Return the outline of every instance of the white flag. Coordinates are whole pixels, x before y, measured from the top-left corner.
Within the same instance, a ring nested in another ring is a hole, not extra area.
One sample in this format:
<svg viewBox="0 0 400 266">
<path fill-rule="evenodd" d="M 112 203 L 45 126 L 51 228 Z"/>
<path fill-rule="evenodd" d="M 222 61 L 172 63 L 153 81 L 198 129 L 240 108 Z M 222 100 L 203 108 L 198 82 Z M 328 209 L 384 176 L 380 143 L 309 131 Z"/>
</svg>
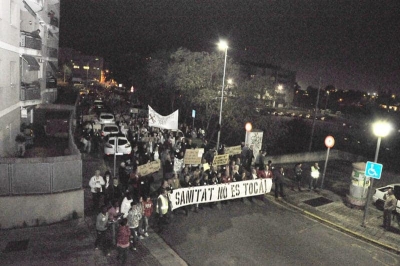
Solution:
<svg viewBox="0 0 400 266">
<path fill-rule="evenodd" d="M 177 110 L 171 114 L 167 116 L 163 116 L 154 111 L 150 106 L 148 106 L 149 112 L 149 126 L 156 127 L 164 129 L 169 129 L 174 130 L 178 129 L 178 124 L 179 110 Z"/>
</svg>

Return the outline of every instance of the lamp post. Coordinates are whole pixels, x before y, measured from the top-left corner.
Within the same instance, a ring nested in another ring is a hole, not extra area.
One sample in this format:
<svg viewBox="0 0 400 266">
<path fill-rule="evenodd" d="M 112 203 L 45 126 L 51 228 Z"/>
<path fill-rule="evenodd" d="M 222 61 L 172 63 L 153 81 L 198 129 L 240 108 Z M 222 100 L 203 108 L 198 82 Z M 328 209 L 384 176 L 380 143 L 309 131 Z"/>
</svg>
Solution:
<svg viewBox="0 0 400 266">
<path fill-rule="evenodd" d="M 327 165 L 329 156 L 330 148 L 332 148 L 334 146 L 335 142 L 334 138 L 331 136 L 327 136 L 325 139 L 325 145 L 327 148 L 327 153 L 325 162 L 324 169 L 322 177 L 321 185 L 321 189 L 323 189 L 324 180 L 326 172 Z"/>
<path fill-rule="evenodd" d="M 392 126 L 387 122 L 381 121 L 379 121 L 373 124 L 373 131 L 374 135 L 378 137 L 377 142 L 374 161 L 376 163 L 378 159 L 380 146 L 382 137 L 386 137 L 390 132 L 392 130 Z M 366 227 L 366 223 L 367 211 L 370 200 L 370 195 L 373 188 L 373 184 L 374 178 L 370 178 L 370 185 L 368 189 L 366 203 L 364 211 L 363 219 L 362 224 L 363 227 Z"/>
<path fill-rule="evenodd" d="M 87 66 L 83 66 L 83 68 L 87 71 L 86 84 L 86 88 L 88 85 L 88 72 L 90 68 L 88 64 Z"/>
<path fill-rule="evenodd" d="M 274 88 L 274 95 L 273 108 L 275 108 L 276 102 L 276 91 Z M 279 84 L 277 87 L 278 91 L 282 91 L 283 87 L 283 85 Z"/>
<path fill-rule="evenodd" d="M 249 122 L 245 124 L 246 135 L 245 138 L 245 143 L 246 145 L 249 144 L 249 135 L 252 129 L 252 124 Z"/>
<path fill-rule="evenodd" d="M 219 150 L 220 138 L 221 129 L 222 115 L 223 101 L 225 82 L 226 69 L 227 59 L 227 55 L 228 45 L 226 41 L 220 41 L 218 44 L 219 49 L 225 51 L 224 67 L 223 72 L 223 76 L 221 94 L 220 108 L 219 119 L 219 125 L 217 139 L 217 145 L 216 149 L 217 151 Z"/>
</svg>

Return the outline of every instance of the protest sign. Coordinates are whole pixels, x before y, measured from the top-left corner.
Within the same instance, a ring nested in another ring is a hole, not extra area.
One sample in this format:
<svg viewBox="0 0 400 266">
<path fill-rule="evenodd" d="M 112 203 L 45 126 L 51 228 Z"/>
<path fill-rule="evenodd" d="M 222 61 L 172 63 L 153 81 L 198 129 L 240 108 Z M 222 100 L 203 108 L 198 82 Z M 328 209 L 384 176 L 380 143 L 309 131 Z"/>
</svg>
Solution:
<svg viewBox="0 0 400 266">
<path fill-rule="evenodd" d="M 185 151 L 184 162 L 186 164 L 201 164 L 202 154 L 203 156 L 204 150 L 205 149 L 188 149 Z"/>
<path fill-rule="evenodd" d="M 260 195 L 271 192 L 272 183 L 272 179 L 267 178 L 265 179 L 256 179 L 252 180 L 235 182 L 223 184 L 183 188 L 175 189 L 171 192 L 170 197 L 172 210 L 184 206 L 188 205 L 222 201 L 227 200 Z"/>
<path fill-rule="evenodd" d="M 236 155 L 241 153 L 242 149 L 240 145 L 237 146 L 227 147 L 224 148 L 224 153 L 227 154 L 232 155 L 230 156 L 235 155 Z"/>
<path fill-rule="evenodd" d="M 175 157 L 174 160 L 174 172 L 179 173 L 182 171 L 184 164 L 184 159 L 179 159 Z"/>
<path fill-rule="evenodd" d="M 138 171 L 140 175 L 145 176 L 152 173 L 156 172 L 160 170 L 160 161 L 153 161 L 146 164 L 138 166 Z"/>
<path fill-rule="evenodd" d="M 223 154 L 221 155 L 216 155 L 214 156 L 213 165 L 216 166 L 221 165 L 225 165 L 229 164 L 229 154 Z"/>
</svg>

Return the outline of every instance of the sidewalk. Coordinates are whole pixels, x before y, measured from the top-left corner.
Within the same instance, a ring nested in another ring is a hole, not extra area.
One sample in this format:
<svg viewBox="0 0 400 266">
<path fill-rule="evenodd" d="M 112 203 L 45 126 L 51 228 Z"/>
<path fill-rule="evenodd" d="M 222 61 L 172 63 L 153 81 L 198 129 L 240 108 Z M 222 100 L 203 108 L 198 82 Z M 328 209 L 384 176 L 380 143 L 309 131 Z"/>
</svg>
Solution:
<svg viewBox="0 0 400 266">
<path fill-rule="evenodd" d="M 95 250 L 94 246 L 95 238 L 94 218 L 90 217 L 83 219 L 79 219 L 46 226 L 20 229 L 4 230 L 0 230 L 0 249 L 1 265 L 91 265 L 118 265 L 117 256 L 117 250 L 113 248 L 110 256 L 106 256 L 99 250 Z M 140 241 L 136 251 L 129 252 L 126 265 L 187 265 L 157 234 L 150 230 L 148 237 Z"/>
<path fill-rule="evenodd" d="M 272 192 L 266 196 L 268 200 L 294 209 L 320 222 L 365 241 L 369 242 L 396 253 L 400 253 L 399 237 L 400 233 L 400 228 L 396 221 L 392 221 L 392 229 L 389 231 L 385 231 L 382 226 L 383 222 L 383 211 L 378 209 L 372 204 L 368 208 L 366 223 L 366 227 L 361 226 L 363 220 L 364 210 L 348 207 L 341 197 L 328 190 L 322 190 L 312 191 L 304 190 L 300 192 L 297 189 L 294 191 L 287 187 L 285 191 L 286 197 L 275 199 Z"/>
</svg>

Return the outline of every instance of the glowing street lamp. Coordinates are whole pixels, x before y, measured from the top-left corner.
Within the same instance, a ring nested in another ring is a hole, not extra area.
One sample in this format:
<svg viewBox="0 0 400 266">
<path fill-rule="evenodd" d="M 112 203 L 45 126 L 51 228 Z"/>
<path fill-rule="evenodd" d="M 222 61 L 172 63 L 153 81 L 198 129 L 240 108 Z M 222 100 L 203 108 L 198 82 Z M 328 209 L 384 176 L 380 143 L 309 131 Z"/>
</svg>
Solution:
<svg viewBox="0 0 400 266">
<path fill-rule="evenodd" d="M 249 133 L 251 132 L 252 128 L 252 124 L 249 122 L 245 124 L 246 135 L 245 138 L 245 144 L 248 144 L 249 142 Z"/>
<path fill-rule="evenodd" d="M 387 122 L 383 121 L 379 121 L 374 123 L 372 127 L 374 135 L 378 137 L 377 142 L 374 161 L 376 163 L 378 159 L 380 146 L 382 137 L 385 137 L 389 135 L 389 134 L 392 130 L 392 125 Z M 370 178 L 370 185 L 368 189 L 366 203 L 364 211 L 364 213 L 362 225 L 365 228 L 366 224 L 367 211 L 370 200 L 370 195 L 373 188 L 373 184 L 374 178 Z"/>
<path fill-rule="evenodd" d="M 334 146 L 335 142 L 334 138 L 331 136 L 327 136 L 325 139 L 325 145 L 327 148 L 327 153 L 325 162 L 324 169 L 322 177 L 321 185 L 321 189 L 323 189 L 323 185 L 326 172 L 327 165 L 329 156 L 330 148 L 332 148 Z"/>
<path fill-rule="evenodd" d="M 86 82 L 86 86 L 88 86 L 88 72 L 90 68 L 88 64 L 87 66 L 83 66 L 83 70 L 84 68 L 87 72 Z"/>
<path fill-rule="evenodd" d="M 220 41 L 218 44 L 219 49 L 224 51 L 225 53 L 224 65 L 223 74 L 222 86 L 221 93 L 220 109 L 219 118 L 219 124 L 217 140 L 217 151 L 219 150 L 220 138 L 221 129 L 222 117 L 223 100 L 225 83 L 226 68 L 227 60 L 227 55 L 228 45 L 226 41 Z"/>
<path fill-rule="evenodd" d="M 273 108 L 275 108 L 276 100 L 276 91 L 274 88 L 274 95 Z M 283 85 L 279 84 L 276 88 L 279 90 L 277 91 L 282 91 L 283 89 Z"/>
</svg>

